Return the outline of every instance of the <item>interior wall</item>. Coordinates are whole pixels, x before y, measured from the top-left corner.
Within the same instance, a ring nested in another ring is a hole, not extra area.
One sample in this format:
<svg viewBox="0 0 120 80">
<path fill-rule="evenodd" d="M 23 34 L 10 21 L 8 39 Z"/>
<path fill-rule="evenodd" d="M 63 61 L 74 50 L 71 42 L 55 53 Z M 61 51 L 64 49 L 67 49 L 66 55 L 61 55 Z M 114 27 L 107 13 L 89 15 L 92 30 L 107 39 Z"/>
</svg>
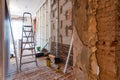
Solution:
<svg viewBox="0 0 120 80">
<path fill-rule="evenodd" d="M 1 25 L 0 30 L 0 48 L 1 46 L 0 51 L 0 80 L 3 80 L 4 76 L 3 70 L 4 72 L 3 65 L 3 55 L 4 51 L 3 49 L 4 45 L 3 47 L 4 39 L 3 40 L 4 35 L 3 32 L 4 34 L 3 30 L 4 32 L 4 26 L 3 28 L 4 24 L 3 25 L 4 21 L 4 0 L 0 0 L 0 27 Z"/>
<path fill-rule="evenodd" d="M 97 55 L 97 52 L 95 52 L 99 49 L 97 49 L 97 45 L 96 45 L 98 41 L 98 34 L 97 36 L 98 31 L 97 28 L 98 30 L 97 26 L 98 28 L 97 23 L 98 25 L 96 14 L 97 16 L 98 2 L 97 0 L 92 0 L 90 1 L 88 0 L 88 41 L 89 55 L 90 55 L 89 58 L 89 73 L 88 71 L 89 80 L 97 80 L 98 79 L 99 71 L 99 67 L 96 55 Z"/>
<path fill-rule="evenodd" d="M 73 0 L 73 7 L 74 25 L 75 25 L 74 32 L 74 41 L 73 52 L 74 58 L 74 71 L 75 79 L 78 80 L 119 80 L 120 77 L 119 76 L 120 71 L 119 68 L 119 48 L 120 50 L 119 43 L 119 17 L 118 17 L 120 12 L 118 7 L 119 3 L 119 0 L 77 0 Z"/>
<path fill-rule="evenodd" d="M 98 40 L 97 31 L 97 25 L 96 16 L 97 6 L 98 8 L 97 4 L 97 0 L 90 0 L 92 1 L 86 0 L 79 1 L 77 0 L 73 0 L 73 12 L 75 29 L 74 30 L 74 44 L 73 49 L 74 59 L 73 57 L 74 61 L 74 68 L 75 76 L 76 80 L 78 80 L 82 78 L 82 80 L 97 80 L 98 78 L 99 72 L 99 68 L 96 57 L 96 52 L 97 48 L 96 44 Z"/>
<path fill-rule="evenodd" d="M 74 66 L 73 64 L 74 71 L 74 75 L 76 80 L 88 80 L 89 78 L 89 60 L 90 54 L 88 44 L 88 38 L 89 40 L 88 31 L 88 27 L 89 29 L 88 24 L 87 10 L 88 8 L 88 0 L 73 0 L 73 11 L 74 25 L 75 27 L 73 33 L 74 31 L 74 35 L 73 50 L 73 60 Z"/>
<path fill-rule="evenodd" d="M 46 43 L 46 42 L 50 42 L 51 34 L 51 26 L 50 21 L 51 23 L 50 16 L 50 9 L 51 11 L 50 6 L 50 0 L 46 0 L 46 1 L 40 8 L 36 14 L 36 34 L 37 46 L 44 47 Z M 46 49 L 49 50 L 50 50 L 50 43 L 49 43 Z"/>
<path fill-rule="evenodd" d="M 120 57 L 119 56 L 119 55 L 116 56 L 117 51 L 120 50 L 120 47 L 116 47 L 119 45 L 119 41 L 118 37 L 119 33 L 118 22 L 119 22 L 118 15 L 119 11 L 117 7 L 119 6 L 117 5 L 119 0 L 114 0 L 104 1 L 100 0 L 99 2 L 98 0 L 98 5 L 97 16 L 96 14 L 98 25 L 97 24 L 98 34 L 98 38 L 97 49 L 98 47 L 97 54 L 97 58 L 100 70 L 100 72 L 99 76 L 100 80 L 118 80 L 120 79 L 116 79 L 120 76 L 115 74 L 120 71 L 118 68 L 117 70 L 117 65 L 120 63 L 116 63 L 116 58 Z"/>
<path fill-rule="evenodd" d="M 3 65 L 4 69 L 3 67 L 5 78 L 5 80 L 6 80 L 6 79 L 9 75 L 9 69 L 10 55 L 10 16 L 8 8 L 7 1 L 3 1 L 5 2 L 5 9 L 4 7 L 5 11 L 5 13 L 4 17 L 5 15 L 4 20 L 4 31 L 3 29 L 4 33 L 3 32 L 4 36 L 3 37 L 4 41 L 3 46 L 4 44 L 3 51 L 4 49 L 3 57 L 3 61 L 4 67 Z"/>
<path fill-rule="evenodd" d="M 117 66 L 116 65 L 117 73 L 117 80 L 120 80 L 120 63 L 119 65 L 120 61 L 120 44 L 119 46 L 120 42 L 120 23 L 119 25 L 120 21 L 120 17 L 117 16 L 120 16 L 120 0 L 117 0 L 116 4 L 117 12 L 115 12 L 117 17 L 116 18 L 116 34 L 115 32 L 116 36 L 116 41 L 118 41 L 118 46 L 115 41 L 115 43 L 114 43 L 116 46 L 116 55 L 115 53 L 116 58 L 116 62 Z"/>
<path fill-rule="evenodd" d="M 68 54 L 69 49 L 72 36 L 73 32 L 73 28 L 72 19 L 73 21 L 72 16 L 72 1 L 70 0 L 59 0 L 59 37 L 58 35 L 59 39 L 58 46 L 59 54 L 61 58 L 65 63 L 66 59 L 66 58 Z M 56 55 L 56 43 L 57 35 L 56 37 L 57 29 L 57 13 L 58 15 L 57 10 L 58 6 L 57 4 L 57 0 L 52 0 L 51 3 L 51 16 L 52 22 L 51 20 L 52 35 L 52 53 Z M 73 59 L 71 54 L 70 62 L 72 63 Z M 72 54 L 72 51 L 71 52 Z"/>
<path fill-rule="evenodd" d="M 9 31 L 10 33 L 9 29 L 9 25 L 10 27 L 9 22 L 9 16 L 7 4 L 5 0 L 1 0 L 0 3 L 0 10 L 1 8 L 0 15 L 0 27 L 1 25 L 0 29 L 1 27 L 0 31 L 1 29 L 0 34 L 0 38 L 1 36 L 0 41 L 0 48 L 1 46 L 0 51 L 0 65 L 1 63 L 0 68 L 0 78 L 1 80 L 5 80 L 7 78 L 4 78 L 8 76 L 9 64 L 9 46 L 10 48 L 9 43 L 9 33 L 10 35 Z"/>
</svg>

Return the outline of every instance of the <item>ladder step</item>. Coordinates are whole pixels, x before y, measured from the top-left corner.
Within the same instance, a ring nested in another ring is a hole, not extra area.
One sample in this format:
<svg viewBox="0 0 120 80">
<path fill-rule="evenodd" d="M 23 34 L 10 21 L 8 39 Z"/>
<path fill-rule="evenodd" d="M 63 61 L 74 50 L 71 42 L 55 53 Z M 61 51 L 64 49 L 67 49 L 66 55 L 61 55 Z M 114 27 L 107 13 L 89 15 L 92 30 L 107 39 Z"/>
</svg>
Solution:
<svg viewBox="0 0 120 80">
<path fill-rule="evenodd" d="M 34 48 L 24 48 L 21 50 L 32 50 L 36 48 Z"/>
<path fill-rule="evenodd" d="M 21 65 L 31 63 L 36 62 L 36 60 L 35 60 L 33 61 L 32 61 L 21 63 Z"/>
<path fill-rule="evenodd" d="M 33 42 L 21 42 L 24 44 L 35 43 Z"/>
<path fill-rule="evenodd" d="M 31 27 L 33 26 L 24 25 L 24 27 Z"/>
<path fill-rule="evenodd" d="M 22 55 L 22 57 L 24 57 L 36 55 L 37 54 L 30 54 L 26 55 Z"/>
<path fill-rule="evenodd" d="M 32 32 L 30 29 L 30 31 L 24 30 L 24 32 Z"/>
<path fill-rule="evenodd" d="M 33 36 L 22 36 L 25 37 L 35 37 Z"/>
</svg>

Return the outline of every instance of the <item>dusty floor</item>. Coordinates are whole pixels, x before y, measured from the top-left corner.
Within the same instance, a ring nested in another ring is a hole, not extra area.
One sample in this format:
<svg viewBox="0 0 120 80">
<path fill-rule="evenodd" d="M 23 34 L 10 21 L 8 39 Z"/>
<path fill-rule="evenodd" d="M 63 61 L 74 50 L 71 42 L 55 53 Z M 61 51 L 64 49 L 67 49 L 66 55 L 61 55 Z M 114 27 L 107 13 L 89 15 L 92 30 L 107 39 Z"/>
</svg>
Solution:
<svg viewBox="0 0 120 80">
<path fill-rule="evenodd" d="M 62 72 L 64 67 L 64 64 L 60 64 L 61 68 L 60 69 L 61 72 L 57 72 L 56 70 L 58 66 L 59 65 L 56 65 L 52 63 L 51 62 L 51 67 L 47 67 L 46 65 L 46 61 L 45 59 L 47 58 L 44 57 L 40 58 L 38 60 L 38 65 L 37 67 L 35 63 L 26 64 L 22 66 L 22 71 L 18 73 L 16 71 L 15 63 L 15 59 L 11 59 L 10 62 L 10 71 L 9 76 L 7 80 L 73 80 L 73 72 L 72 67 L 68 67 L 67 70 L 66 74 L 62 74 L 64 73 Z"/>
</svg>

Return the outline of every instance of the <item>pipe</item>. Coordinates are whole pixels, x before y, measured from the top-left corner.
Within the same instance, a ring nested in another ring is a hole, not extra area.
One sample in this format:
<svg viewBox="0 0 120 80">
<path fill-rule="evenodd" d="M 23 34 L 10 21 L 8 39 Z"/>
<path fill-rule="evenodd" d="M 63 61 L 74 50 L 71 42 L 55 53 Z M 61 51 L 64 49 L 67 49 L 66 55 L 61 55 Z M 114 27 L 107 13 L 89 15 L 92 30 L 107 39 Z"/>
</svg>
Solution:
<svg viewBox="0 0 120 80">
<path fill-rule="evenodd" d="M 56 29 L 56 58 L 59 58 L 60 57 L 59 52 L 59 0 L 57 0 L 57 16 L 56 20 L 57 24 Z"/>
<path fill-rule="evenodd" d="M 51 0 L 48 1 L 49 5 L 48 3 L 49 7 L 49 12 L 50 18 L 49 16 L 50 22 L 49 20 L 49 25 L 50 29 L 49 27 L 50 31 L 50 39 L 49 37 L 50 44 L 50 48 L 49 49 L 51 54 L 52 48 L 52 33 L 51 20 L 51 3 L 50 5 L 51 1 Z"/>
<path fill-rule="evenodd" d="M 67 68 L 70 57 L 71 52 L 73 45 L 73 34 L 72 36 L 70 46 L 67 58 L 66 63 L 64 69 L 64 71 L 62 72 L 66 73 Z"/>
</svg>

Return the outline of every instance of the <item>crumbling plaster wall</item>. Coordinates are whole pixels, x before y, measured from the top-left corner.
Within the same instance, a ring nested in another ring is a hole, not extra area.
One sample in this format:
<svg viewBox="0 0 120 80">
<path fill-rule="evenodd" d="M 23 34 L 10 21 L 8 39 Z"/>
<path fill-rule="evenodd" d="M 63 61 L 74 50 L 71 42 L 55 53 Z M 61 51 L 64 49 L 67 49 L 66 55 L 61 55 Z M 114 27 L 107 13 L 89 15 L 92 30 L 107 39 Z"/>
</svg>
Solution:
<svg viewBox="0 0 120 80">
<path fill-rule="evenodd" d="M 74 30 L 74 41 L 73 50 L 74 58 L 73 56 L 74 62 L 74 67 L 75 79 L 78 80 L 97 80 L 99 72 L 99 67 L 97 63 L 96 54 L 96 49 L 97 51 L 96 45 L 97 39 L 98 41 L 97 34 L 97 30 L 96 25 L 97 27 L 96 15 L 96 11 L 98 6 L 97 4 L 97 0 L 73 0 L 73 8 L 74 12 L 73 10 L 74 22 L 75 27 Z"/>
<path fill-rule="evenodd" d="M 116 10 L 117 8 L 116 15 L 116 22 L 117 20 L 116 25 L 116 34 L 115 32 L 116 36 L 116 41 L 114 41 L 115 45 L 113 46 L 116 46 L 116 50 L 115 48 L 116 53 L 115 51 L 116 55 L 115 53 L 116 59 L 116 65 L 117 63 L 116 70 L 117 68 L 116 72 L 117 71 L 116 75 L 117 73 L 117 80 L 120 80 L 120 0 L 117 0 L 115 6 L 116 4 Z"/>
<path fill-rule="evenodd" d="M 117 54 L 120 49 L 119 44 L 119 22 L 120 24 L 119 19 L 119 13 L 120 11 L 118 9 L 118 2 L 119 0 L 100 0 L 98 1 L 98 5 L 97 16 L 96 14 L 98 25 L 97 23 L 98 35 L 98 39 L 97 46 L 98 50 L 97 51 L 97 58 L 100 70 L 99 77 L 100 80 L 120 80 L 116 78 L 120 77 L 116 73 L 120 71 L 118 66 L 119 64 L 116 59 L 120 58 L 119 57 L 119 55 L 117 55 Z"/>
<path fill-rule="evenodd" d="M 119 41 L 120 43 L 119 36 L 119 28 L 120 18 L 119 20 L 120 12 L 120 1 L 118 0 L 73 0 L 73 6 L 74 26 L 75 24 L 74 33 L 74 44 L 73 48 L 74 62 L 74 69 L 75 79 L 78 80 L 120 80 L 120 64 L 119 66 L 120 58 L 120 50 Z"/>
</svg>

